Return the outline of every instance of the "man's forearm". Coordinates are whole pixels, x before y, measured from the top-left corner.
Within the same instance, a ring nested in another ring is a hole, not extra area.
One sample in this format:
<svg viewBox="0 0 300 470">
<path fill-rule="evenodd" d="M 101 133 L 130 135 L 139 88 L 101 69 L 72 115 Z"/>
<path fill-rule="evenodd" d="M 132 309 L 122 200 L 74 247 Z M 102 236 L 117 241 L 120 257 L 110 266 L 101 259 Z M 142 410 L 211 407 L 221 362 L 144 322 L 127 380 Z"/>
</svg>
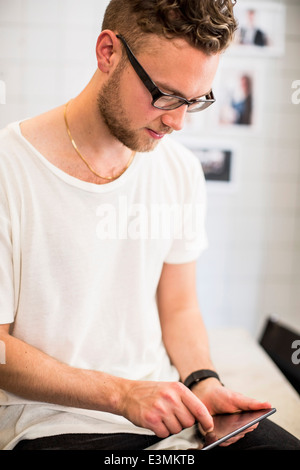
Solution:
<svg viewBox="0 0 300 470">
<path fill-rule="evenodd" d="M 0 388 L 7 391 L 28 399 L 33 400 L 80 408 L 99 410 L 119 414 L 118 406 L 121 400 L 121 394 L 122 388 L 125 384 L 123 380 L 105 373 L 74 368 L 60 362 L 37 349 L 7 334 L 1 334 L 0 339 L 5 344 L 5 364 L 0 364 Z"/>
<path fill-rule="evenodd" d="M 123 416 L 137 426 L 150 429 L 160 437 L 166 437 L 171 433 L 179 432 L 182 428 L 191 426 L 195 419 L 202 423 L 204 429 L 209 429 L 212 425 L 211 417 L 205 406 L 185 387 L 177 382 L 160 382 L 129 380 L 120 378 L 101 372 L 73 368 L 54 359 L 33 347 L 7 334 L 3 334 L 0 326 L 0 340 L 4 342 L 6 351 L 6 364 L 0 364 L 0 388 L 24 398 L 66 406 L 109 412 Z"/>
<path fill-rule="evenodd" d="M 210 351 L 207 333 L 199 308 L 196 287 L 196 262 L 183 264 L 165 264 L 162 271 L 157 293 L 157 300 L 163 339 L 166 349 L 172 362 L 178 370 L 180 374 L 181 380 L 185 380 L 186 377 L 193 372 L 200 369 L 214 369 L 210 356 Z"/>
<path fill-rule="evenodd" d="M 164 323 L 162 324 L 163 338 L 164 343 L 171 360 L 180 373 L 181 380 L 184 380 L 188 375 L 197 370 L 202 369 L 210 369 L 215 370 L 214 366 L 211 359 L 209 343 L 207 333 L 199 310 L 195 308 L 196 309 L 178 311 L 164 319 Z"/>
</svg>

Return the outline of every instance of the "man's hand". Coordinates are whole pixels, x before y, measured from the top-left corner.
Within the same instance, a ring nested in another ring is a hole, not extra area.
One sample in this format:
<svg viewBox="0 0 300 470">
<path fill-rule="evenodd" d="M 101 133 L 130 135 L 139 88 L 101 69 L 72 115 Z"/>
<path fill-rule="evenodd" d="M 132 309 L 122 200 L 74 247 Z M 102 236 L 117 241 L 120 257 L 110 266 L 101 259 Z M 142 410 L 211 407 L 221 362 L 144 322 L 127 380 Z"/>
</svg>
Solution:
<svg viewBox="0 0 300 470">
<path fill-rule="evenodd" d="M 197 421 L 201 423 L 201 427 L 207 432 L 213 428 L 213 421 L 209 412 L 203 403 L 196 397 L 197 396 L 181 383 L 177 382 L 159 382 L 137 381 L 128 381 L 126 387 L 126 391 L 123 397 L 121 414 L 138 426 L 152 430 L 159 437 L 164 438 L 179 432 L 184 428 L 190 427 Z"/>
<path fill-rule="evenodd" d="M 257 410 L 271 408 L 271 404 L 268 402 L 261 402 L 255 399 L 247 397 L 239 393 L 232 391 L 221 385 L 221 384 L 216 378 L 210 378 L 196 384 L 192 390 L 198 396 L 209 411 L 213 415 L 225 413 L 235 413 L 240 411 Z M 259 425 L 257 424 L 248 428 L 243 432 L 219 445 L 226 446 L 232 444 L 243 437 L 249 432 L 253 431 Z M 214 438 L 214 433 L 213 431 L 207 435 L 208 440 Z"/>
<path fill-rule="evenodd" d="M 239 411 L 256 410 L 270 408 L 271 404 L 267 402 L 261 402 L 255 399 L 247 397 L 237 392 L 232 391 L 223 386 L 216 378 L 209 378 L 195 385 L 192 389 L 193 393 L 199 398 L 206 407 L 212 416 L 213 415 L 223 413 L 234 413 Z"/>
</svg>

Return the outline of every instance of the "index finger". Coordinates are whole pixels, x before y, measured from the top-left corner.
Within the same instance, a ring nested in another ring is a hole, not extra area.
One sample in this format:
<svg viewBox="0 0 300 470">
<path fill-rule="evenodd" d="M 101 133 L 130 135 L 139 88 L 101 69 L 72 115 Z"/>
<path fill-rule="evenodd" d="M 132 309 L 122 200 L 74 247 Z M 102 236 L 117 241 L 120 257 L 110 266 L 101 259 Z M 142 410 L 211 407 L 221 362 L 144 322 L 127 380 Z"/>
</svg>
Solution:
<svg viewBox="0 0 300 470">
<path fill-rule="evenodd" d="M 199 423 L 204 432 L 204 433 L 211 432 L 214 426 L 213 419 L 211 415 L 206 407 L 200 399 L 190 390 L 186 386 L 184 392 L 182 396 L 182 401 L 184 404 Z"/>
</svg>

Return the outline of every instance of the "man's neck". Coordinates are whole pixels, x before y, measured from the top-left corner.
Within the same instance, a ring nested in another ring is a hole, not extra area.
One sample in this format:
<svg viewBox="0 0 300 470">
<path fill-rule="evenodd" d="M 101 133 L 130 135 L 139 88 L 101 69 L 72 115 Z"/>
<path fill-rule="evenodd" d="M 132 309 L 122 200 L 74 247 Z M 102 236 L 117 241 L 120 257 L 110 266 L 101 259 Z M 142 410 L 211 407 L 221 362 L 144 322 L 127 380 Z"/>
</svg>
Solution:
<svg viewBox="0 0 300 470">
<path fill-rule="evenodd" d="M 131 155 L 131 150 L 124 146 L 110 134 L 97 108 L 97 95 L 91 93 L 91 89 L 87 87 L 84 91 L 69 103 L 66 116 L 72 137 L 81 153 L 92 168 L 99 174 L 105 176 L 116 176 L 126 167 Z M 110 181 L 95 176 L 77 154 L 68 135 L 64 118 L 65 106 L 61 106 L 52 110 L 21 123 L 21 131 L 24 137 L 51 163 L 63 171 L 79 179 L 97 184 L 104 184 Z"/>
<path fill-rule="evenodd" d="M 117 165 L 127 160 L 131 154 L 131 150 L 127 148 L 111 134 L 101 116 L 97 102 L 97 90 L 91 81 L 89 85 L 85 88 L 81 94 L 69 102 L 67 110 L 67 120 L 73 138 L 77 145 L 82 151 L 91 163 L 98 164 L 100 163 L 109 170 L 110 164 Z"/>
</svg>

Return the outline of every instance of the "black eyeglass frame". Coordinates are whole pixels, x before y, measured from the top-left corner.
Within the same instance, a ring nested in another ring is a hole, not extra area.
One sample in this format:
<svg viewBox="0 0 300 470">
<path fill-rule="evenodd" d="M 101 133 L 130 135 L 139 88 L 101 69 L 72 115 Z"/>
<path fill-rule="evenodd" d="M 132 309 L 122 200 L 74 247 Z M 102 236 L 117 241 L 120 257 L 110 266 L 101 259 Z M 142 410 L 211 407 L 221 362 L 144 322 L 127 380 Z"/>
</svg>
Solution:
<svg viewBox="0 0 300 470">
<path fill-rule="evenodd" d="M 216 101 L 212 90 L 207 94 L 199 98 L 196 98 L 192 100 L 188 100 L 183 97 L 171 94 L 166 93 L 160 90 L 144 69 L 135 56 L 123 36 L 117 34 L 116 37 L 120 39 L 125 48 L 128 58 L 135 71 L 143 83 L 150 93 L 152 97 L 152 106 L 158 109 L 167 110 L 173 110 L 178 108 L 183 105 L 187 105 L 189 113 L 198 112 L 204 110 Z M 174 99 L 178 99 L 179 101 L 178 105 L 174 105 L 162 107 L 155 105 L 155 101 L 164 96 L 170 97 Z M 196 103 L 203 103 L 203 106 L 199 108 L 191 109 L 189 107 Z"/>
</svg>

